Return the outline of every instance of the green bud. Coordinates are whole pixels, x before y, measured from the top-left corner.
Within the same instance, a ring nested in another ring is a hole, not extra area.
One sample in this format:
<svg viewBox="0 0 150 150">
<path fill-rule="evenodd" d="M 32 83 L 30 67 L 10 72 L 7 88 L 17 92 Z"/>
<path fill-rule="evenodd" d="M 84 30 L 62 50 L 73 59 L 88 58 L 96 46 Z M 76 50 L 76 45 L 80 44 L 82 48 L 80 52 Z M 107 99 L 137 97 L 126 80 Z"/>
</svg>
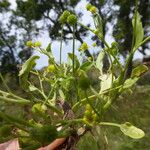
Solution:
<svg viewBox="0 0 150 150">
<path fill-rule="evenodd" d="M 26 44 L 26 46 L 31 47 L 34 45 L 32 41 L 27 41 Z"/>
<path fill-rule="evenodd" d="M 65 10 L 62 15 L 63 15 L 64 18 L 67 18 L 70 14 L 71 13 L 67 10 Z"/>
<path fill-rule="evenodd" d="M 94 6 L 92 6 L 89 11 L 93 14 L 95 14 L 97 12 L 97 8 Z"/>
<path fill-rule="evenodd" d="M 91 45 L 94 47 L 98 46 L 97 45 L 97 43 L 95 42 Z"/>
<path fill-rule="evenodd" d="M 92 6 L 89 2 L 86 6 L 86 9 L 89 11 L 91 8 Z"/>
<path fill-rule="evenodd" d="M 41 46 L 41 42 L 38 41 L 34 43 L 34 47 L 40 47 Z"/>
<path fill-rule="evenodd" d="M 98 30 L 94 30 L 94 34 L 97 35 L 99 34 L 99 31 Z"/>
<path fill-rule="evenodd" d="M 51 72 L 51 73 L 55 72 L 56 69 L 54 65 L 49 65 L 46 70 L 47 72 Z"/>
<path fill-rule="evenodd" d="M 91 108 L 90 104 L 86 104 L 86 110 L 88 110 L 92 112 L 92 106 Z"/>
<path fill-rule="evenodd" d="M 84 51 L 88 49 L 88 47 L 87 43 L 83 42 L 79 49 L 79 51 Z"/>
<path fill-rule="evenodd" d="M 65 10 L 61 16 L 60 15 L 59 21 L 64 24 L 67 20 L 67 18 L 70 14 L 70 12 L 66 10 Z"/>
<path fill-rule="evenodd" d="M 72 14 L 67 17 L 67 21 L 70 25 L 74 26 L 77 22 L 77 18 L 76 15 Z"/>
</svg>

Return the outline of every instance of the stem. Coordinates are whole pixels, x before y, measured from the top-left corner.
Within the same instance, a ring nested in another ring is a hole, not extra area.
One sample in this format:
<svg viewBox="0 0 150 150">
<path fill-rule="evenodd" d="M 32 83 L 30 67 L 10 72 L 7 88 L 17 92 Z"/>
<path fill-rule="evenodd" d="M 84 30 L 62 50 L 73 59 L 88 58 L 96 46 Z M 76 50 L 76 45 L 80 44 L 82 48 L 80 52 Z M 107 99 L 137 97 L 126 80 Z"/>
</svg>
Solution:
<svg viewBox="0 0 150 150">
<path fill-rule="evenodd" d="M 36 71 L 38 75 L 39 82 L 40 84 L 41 92 L 45 95 L 43 86 L 41 77 L 40 76 L 38 71 L 36 69 Z"/>
<path fill-rule="evenodd" d="M 112 126 L 120 127 L 120 124 L 108 122 L 100 122 L 99 125 L 103 125 Z"/>
<path fill-rule="evenodd" d="M 94 30 L 90 28 L 79 22 L 78 23 L 79 25 L 88 30 L 92 32 L 93 34 Z"/>
<path fill-rule="evenodd" d="M 100 114 L 99 113 L 92 104 L 87 95 L 87 91 L 85 91 L 85 96 L 88 103 L 96 114 L 97 114 L 100 119 Z"/>
<path fill-rule="evenodd" d="M 62 24 L 61 32 L 61 36 L 60 49 L 60 66 L 62 62 L 62 49 L 63 37 L 63 26 Z"/>
<path fill-rule="evenodd" d="M 74 67 L 75 63 L 74 65 L 75 61 L 74 59 L 75 57 L 75 26 L 73 26 L 73 50 L 72 48 L 73 58 L 72 62 L 73 66 L 73 73 L 74 75 L 74 70 L 75 68 Z"/>
<path fill-rule="evenodd" d="M 110 93 L 108 92 L 113 91 L 122 87 L 122 85 L 119 86 L 114 88 L 112 88 L 107 90 L 100 93 L 99 92 L 99 96 L 105 94 Z M 74 111 L 77 107 L 78 109 L 78 106 L 81 104 L 85 104 L 86 102 L 86 98 L 82 99 L 73 106 L 72 108 Z M 92 95 L 88 97 L 89 100 L 94 98 L 98 96 L 96 95 Z"/>
<path fill-rule="evenodd" d="M 134 18 L 135 16 L 134 21 L 134 25 L 133 32 L 132 41 L 131 52 L 133 50 L 135 42 L 136 28 L 137 18 L 137 14 L 138 4 L 138 0 L 135 0 L 135 14 Z"/>
<path fill-rule="evenodd" d="M 6 89 L 9 93 L 13 93 L 11 91 L 7 85 L 1 73 L 0 72 L 0 77 Z"/>
<path fill-rule="evenodd" d="M 27 100 L 17 99 L 19 100 L 15 99 L 9 98 L 1 96 L 0 95 L 0 100 L 4 101 L 5 102 L 9 102 L 19 104 L 26 105 L 31 104 L 31 101 Z"/>
</svg>

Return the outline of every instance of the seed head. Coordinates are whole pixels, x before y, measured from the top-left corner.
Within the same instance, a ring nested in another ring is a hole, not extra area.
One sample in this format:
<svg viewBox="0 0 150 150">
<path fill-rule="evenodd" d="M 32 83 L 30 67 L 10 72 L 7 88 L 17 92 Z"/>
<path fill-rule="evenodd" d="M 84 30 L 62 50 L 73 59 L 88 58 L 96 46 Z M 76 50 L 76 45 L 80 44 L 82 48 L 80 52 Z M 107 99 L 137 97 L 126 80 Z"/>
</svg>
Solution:
<svg viewBox="0 0 150 150">
<path fill-rule="evenodd" d="M 86 6 L 86 9 L 89 11 L 91 8 L 92 6 L 89 2 Z"/>
<path fill-rule="evenodd" d="M 92 6 L 89 11 L 93 14 L 95 14 L 97 12 L 97 8 L 94 6 Z"/>
<path fill-rule="evenodd" d="M 34 43 L 34 47 L 40 47 L 41 46 L 41 42 L 38 41 Z"/>
<path fill-rule="evenodd" d="M 67 21 L 70 25 L 74 26 L 77 22 L 77 18 L 76 15 L 72 14 L 67 17 Z"/>
<path fill-rule="evenodd" d="M 32 41 L 27 41 L 26 44 L 26 46 L 31 47 L 34 45 Z"/>
<path fill-rule="evenodd" d="M 79 51 L 84 51 L 88 49 L 88 47 L 87 43 L 83 42 L 79 49 Z"/>
</svg>

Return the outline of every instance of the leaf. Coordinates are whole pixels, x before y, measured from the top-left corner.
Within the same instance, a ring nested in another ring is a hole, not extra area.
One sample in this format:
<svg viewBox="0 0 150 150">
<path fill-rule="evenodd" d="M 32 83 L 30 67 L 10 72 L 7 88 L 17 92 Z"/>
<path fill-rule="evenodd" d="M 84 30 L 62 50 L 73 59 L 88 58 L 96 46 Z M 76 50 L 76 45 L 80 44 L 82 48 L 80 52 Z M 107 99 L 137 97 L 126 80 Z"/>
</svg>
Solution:
<svg viewBox="0 0 150 150">
<path fill-rule="evenodd" d="M 141 20 L 141 17 L 139 13 L 137 12 L 134 16 L 132 20 L 132 22 L 134 33 L 135 40 L 134 47 L 138 47 L 136 46 L 140 45 L 138 44 L 142 42 L 144 36 L 144 32 Z"/>
<path fill-rule="evenodd" d="M 140 65 L 133 69 L 131 76 L 131 78 L 138 77 L 147 71 L 148 71 L 148 67 L 145 65 L 141 65 L 143 64 Z"/>
<path fill-rule="evenodd" d="M 58 134 L 55 126 L 51 125 L 46 125 L 42 126 L 38 125 L 34 125 L 36 126 L 29 128 L 29 130 L 31 138 L 32 138 L 37 141 L 41 143 L 43 145 L 47 145 L 51 143 L 52 141 L 56 139 Z"/>
<path fill-rule="evenodd" d="M 31 83 L 29 86 L 29 91 L 31 92 L 40 90 L 33 85 Z"/>
<path fill-rule="evenodd" d="M 92 62 L 86 61 L 88 62 L 83 63 L 80 67 L 81 70 L 87 71 L 93 66 L 93 62 Z"/>
<path fill-rule="evenodd" d="M 132 125 L 131 123 L 127 122 L 125 123 L 120 125 L 120 130 L 126 135 L 134 139 L 139 139 L 144 137 L 145 135 L 144 131 L 143 131 L 140 129 Z"/>
<path fill-rule="evenodd" d="M 29 87 L 28 78 L 29 74 L 32 69 L 36 64 L 35 60 L 40 58 L 38 57 L 40 56 L 33 56 L 31 57 L 24 63 L 20 72 L 19 73 L 19 80 L 20 84 L 25 91 L 28 91 Z"/>
<path fill-rule="evenodd" d="M 100 15 L 99 14 L 95 14 L 93 17 L 94 17 L 94 21 L 96 29 L 101 33 L 102 36 L 103 34 L 103 28 L 102 19 Z"/>
<path fill-rule="evenodd" d="M 112 80 L 112 74 L 105 74 L 99 77 L 101 81 L 101 88 L 100 92 L 102 92 L 110 88 L 111 88 Z"/>
<path fill-rule="evenodd" d="M 131 87 L 137 82 L 139 78 L 137 77 L 133 77 L 135 78 L 130 78 L 126 80 L 123 86 L 123 89 L 126 89 Z"/>
<path fill-rule="evenodd" d="M 74 64 L 75 62 L 74 66 L 75 64 L 75 69 L 77 69 L 81 66 L 80 65 L 79 61 L 76 55 L 74 55 Z M 68 53 L 69 58 L 72 60 L 73 60 L 73 54 L 72 53 Z"/>
<path fill-rule="evenodd" d="M 96 66 L 100 71 L 101 76 L 103 73 L 103 59 L 105 55 L 105 52 L 102 50 L 101 50 L 97 58 L 96 62 Z"/>
<path fill-rule="evenodd" d="M 51 43 L 49 43 L 46 49 L 47 52 L 51 52 Z"/>
</svg>

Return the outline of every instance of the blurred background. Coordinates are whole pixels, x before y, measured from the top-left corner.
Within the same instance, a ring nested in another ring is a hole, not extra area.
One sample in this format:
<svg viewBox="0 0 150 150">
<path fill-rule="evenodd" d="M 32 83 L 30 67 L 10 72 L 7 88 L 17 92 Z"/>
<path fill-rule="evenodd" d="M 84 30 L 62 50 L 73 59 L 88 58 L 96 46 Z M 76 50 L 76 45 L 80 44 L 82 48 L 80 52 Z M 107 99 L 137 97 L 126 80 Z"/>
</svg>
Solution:
<svg viewBox="0 0 150 150">
<path fill-rule="evenodd" d="M 4 76 L 9 87 L 16 93 L 20 95 L 24 95 L 23 91 L 20 88 L 18 82 L 18 73 L 21 65 L 33 54 L 40 55 L 41 59 L 37 61 L 37 68 L 39 70 L 48 65 L 46 56 L 40 54 L 25 46 L 26 41 L 30 40 L 35 41 L 40 41 L 44 49 L 52 41 L 52 50 L 56 60 L 59 61 L 59 50 L 61 29 L 61 25 L 58 21 L 58 19 L 64 10 L 68 10 L 76 13 L 80 22 L 94 29 L 92 18 L 90 13 L 86 11 L 85 6 L 89 2 L 97 7 L 100 14 L 103 20 L 103 27 L 105 39 L 107 40 L 110 45 L 114 41 L 121 43 L 119 49 L 120 60 L 121 60 L 123 64 L 130 50 L 132 38 L 132 24 L 131 22 L 134 11 L 134 1 L 126 0 L 54 0 L 0 0 L 0 71 Z M 150 80 L 150 71 L 148 71 L 138 82 L 134 88 L 134 92 L 132 95 L 126 94 L 123 95 L 115 106 L 108 114 L 108 120 L 115 122 L 123 122 L 128 121 L 140 127 L 145 131 L 146 135 L 142 140 L 133 140 L 123 136 L 117 129 L 107 128 L 103 130 L 105 132 L 106 138 L 102 138 L 100 134 L 95 138 L 91 137 L 91 135 L 84 137 L 80 142 L 78 148 L 82 150 L 87 149 L 92 149 L 96 150 L 99 149 L 106 150 L 104 149 L 119 150 L 150 150 Z M 102 43 L 98 41 L 96 37 L 82 27 L 77 26 L 75 35 L 76 37 L 76 50 L 85 40 L 91 46 L 95 41 L 99 48 L 90 48 L 85 54 L 84 59 L 88 59 L 86 56 L 94 55 L 96 57 L 98 52 L 104 47 Z M 147 43 L 139 48 L 129 66 L 128 70 L 128 74 L 130 74 L 133 67 L 141 63 L 143 63 L 150 67 L 150 43 Z M 139 0 L 138 4 L 139 6 L 138 10 L 141 15 L 144 31 L 144 35 L 146 36 L 150 35 L 150 0 Z M 72 30 L 68 24 L 66 24 L 63 30 L 64 34 L 63 37 L 64 41 L 63 46 L 63 61 L 67 61 L 67 53 L 71 51 L 72 39 Z M 0 89 L 4 89 L 1 80 L 0 82 Z M 7 106 L 11 112 L 14 108 L 11 106 Z M 20 116 L 24 115 L 24 112 L 20 111 Z M 76 53 L 79 57 L 80 54 L 77 49 Z M 105 63 L 107 64 L 107 58 Z M 0 109 L 4 109 L 1 106 Z M 0 136 L 1 141 L 3 140 Z M 105 133 L 99 132 L 103 134 Z"/>
</svg>

